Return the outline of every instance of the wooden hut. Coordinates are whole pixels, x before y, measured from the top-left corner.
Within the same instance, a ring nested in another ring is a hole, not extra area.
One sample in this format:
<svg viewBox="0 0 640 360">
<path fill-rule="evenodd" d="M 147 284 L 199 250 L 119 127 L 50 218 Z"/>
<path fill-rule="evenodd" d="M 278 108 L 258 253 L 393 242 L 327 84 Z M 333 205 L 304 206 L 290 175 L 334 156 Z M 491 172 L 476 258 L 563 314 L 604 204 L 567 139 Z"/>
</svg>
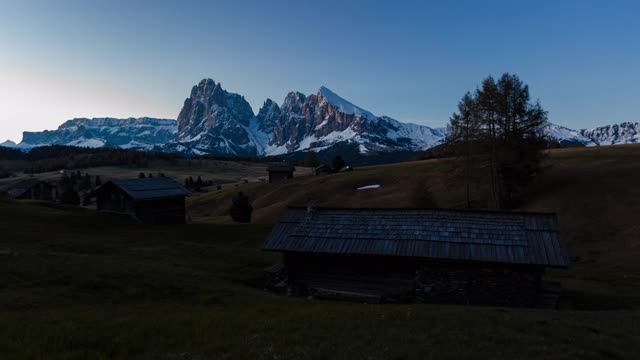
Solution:
<svg viewBox="0 0 640 360">
<path fill-rule="evenodd" d="M 56 201 L 58 198 L 58 190 L 57 186 L 45 181 L 40 180 L 36 178 L 29 178 L 12 184 L 0 190 L 0 192 L 9 198 L 19 200 L 35 200 Z"/>
<path fill-rule="evenodd" d="M 285 164 L 273 164 L 269 165 L 267 169 L 269 178 L 269 183 L 284 181 L 293 178 L 293 172 L 295 171 L 295 167 Z"/>
<path fill-rule="evenodd" d="M 186 215 L 185 198 L 191 193 L 172 179 L 160 177 L 152 178 L 113 180 L 106 183 L 96 190 L 97 208 L 101 211 L 128 214 L 145 223 L 168 224 L 184 224 Z"/>
<path fill-rule="evenodd" d="M 325 164 L 323 164 L 315 168 L 314 169 L 314 175 L 318 176 L 319 175 L 326 175 L 331 174 L 334 172 L 333 169 Z"/>
<path fill-rule="evenodd" d="M 541 296 L 543 272 L 546 267 L 568 267 L 568 257 L 559 237 L 557 217 L 553 214 L 498 212 L 436 209 L 314 209 L 290 208 L 265 241 L 263 250 L 283 253 L 283 266 L 278 272 L 271 270 L 268 286 L 285 286 L 289 293 L 329 298 L 349 298 L 372 302 L 435 302 L 519 306 L 534 306 Z"/>
</svg>

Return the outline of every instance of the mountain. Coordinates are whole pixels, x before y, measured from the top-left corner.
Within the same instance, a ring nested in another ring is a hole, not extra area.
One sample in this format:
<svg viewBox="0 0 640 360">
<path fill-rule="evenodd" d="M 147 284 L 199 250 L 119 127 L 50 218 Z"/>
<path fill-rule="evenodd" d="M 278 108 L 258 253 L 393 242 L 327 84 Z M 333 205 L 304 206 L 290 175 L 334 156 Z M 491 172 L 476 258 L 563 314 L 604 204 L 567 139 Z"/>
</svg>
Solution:
<svg viewBox="0 0 640 360">
<path fill-rule="evenodd" d="M 582 135 L 581 132 L 583 130 L 574 130 L 561 126 L 550 123 L 545 126 L 544 133 L 549 139 L 557 141 L 561 146 L 594 146 L 595 142 L 590 138 Z"/>
<path fill-rule="evenodd" d="M 139 118 L 118 119 L 114 118 L 78 118 L 67 121 L 59 126 L 57 130 L 37 132 L 23 132 L 23 139 L 17 147 L 27 149 L 47 145 L 64 145 L 84 147 L 116 147 L 134 149 L 150 149 L 155 146 L 162 145 L 175 139 L 177 128 L 175 120 L 143 117 Z"/>
<path fill-rule="evenodd" d="M 16 143 L 10 140 L 6 140 L 5 142 L 1 143 L 0 144 L 1 147 L 15 148 L 17 145 Z"/>
<path fill-rule="evenodd" d="M 611 145 L 635 143 L 640 142 L 640 123 L 624 122 L 620 124 L 608 125 L 580 131 L 581 135 L 590 138 L 597 145 Z"/>
<path fill-rule="evenodd" d="M 279 155 L 311 149 L 319 151 L 338 145 L 354 144 L 362 154 L 396 151 L 415 151 L 422 150 L 439 143 L 444 136 L 444 132 L 424 126 L 402 123 L 389 117 L 379 117 L 347 101 L 325 87 L 321 87 L 316 94 L 307 96 L 299 92 L 290 92 L 280 106 L 271 99 L 266 100 L 256 116 L 243 96 L 223 90 L 221 84 L 209 79 L 204 79 L 192 88 L 190 97 L 186 99 L 178 118 L 178 135 L 175 143 L 167 145 L 167 149 L 198 154 L 205 153 L 224 155 L 249 156 Z"/>
<path fill-rule="evenodd" d="M 545 133 L 548 137 L 557 141 L 564 146 L 576 145 L 587 146 L 612 145 L 636 143 L 640 142 L 640 123 L 622 122 L 624 123 L 603 126 L 590 129 L 573 130 L 557 125 L 549 124 L 545 130 Z"/>
<path fill-rule="evenodd" d="M 289 92 L 280 108 L 272 100 L 268 100 L 258 114 L 258 122 L 268 123 L 275 120 L 273 135 L 266 148 L 266 155 L 276 155 L 312 149 L 317 152 L 339 145 L 356 145 L 360 154 L 370 154 L 397 151 L 419 151 L 438 144 L 444 137 L 444 131 L 440 129 L 432 129 L 426 126 L 403 123 L 386 116 L 379 117 L 368 111 L 349 102 L 323 86 L 318 90 L 317 94 L 307 96 L 298 92 Z"/>
<path fill-rule="evenodd" d="M 248 102 L 240 95 L 228 92 L 222 88 L 221 83 L 216 83 L 211 79 L 204 79 L 192 88 L 190 97 L 186 99 L 177 120 L 178 128 L 178 133 L 174 143 L 168 145 L 168 149 L 198 154 L 205 153 L 222 155 L 251 156 L 265 155 L 264 149 L 269 137 L 268 133 L 272 128 L 272 123 L 259 123 Z"/>
<path fill-rule="evenodd" d="M 56 130 L 39 132 L 24 132 L 22 142 L 17 145 L 11 142 L 3 142 L 0 146 L 18 147 L 27 150 L 34 147 L 54 144 L 89 147 L 115 147 L 146 150 L 158 150 L 198 155 L 209 154 L 246 157 L 263 156 L 280 156 L 293 159 L 301 158 L 307 150 L 314 150 L 324 161 L 338 154 L 361 163 L 368 163 L 408 158 L 416 153 L 442 144 L 446 134 L 446 129 L 401 122 L 389 116 L 378 116 L 350 102 L 323 86 L 314 94 L 308 95 L 298 92 L 289 92 L 280 105 L 270 99 L 266 100 L 256 115 L 243 96 L 229 92 L 212 79 L 204 79 L 193 87 L 176 120 L 145 118 L 116 119 L 112 118 L 83 118 L 68 120 Z M 563 146 L 590 146 L 633 143 L 640 142 L 640 124 L 628 122 L 589 129 L 575 130 L 553 124 L 546 125 L 545 134 Z"/>
</svg>

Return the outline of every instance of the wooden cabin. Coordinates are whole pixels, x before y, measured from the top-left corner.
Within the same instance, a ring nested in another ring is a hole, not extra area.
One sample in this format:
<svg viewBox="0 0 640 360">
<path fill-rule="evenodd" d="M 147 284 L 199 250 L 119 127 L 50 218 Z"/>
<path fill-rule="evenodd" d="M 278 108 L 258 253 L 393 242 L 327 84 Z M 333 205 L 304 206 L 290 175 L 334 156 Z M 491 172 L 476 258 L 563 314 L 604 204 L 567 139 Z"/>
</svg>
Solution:
<svg viewBox="0 0 640 360">
<path fill-rule="evenodd" d="M 498 212 L 436 209 L 314 209 L 290 208 L 265 241 L 263 250 L 283 253 L 283 266 L 269 269 L 267 287 L 274 289 L 285 287 L 288 293 L 323 298 L 343 298 L 371 302 L 401 302 L 479 304 L 484 305 L 535 306 L 543 294 L 542 276 L 546 267 L 568 267 L 568 256 L 559 238 L 558 222 L 555 214 Z"/>
<path fill-rule="evenodd" d="M 144 223 L 159 224 L 185 224 L 186 213 L 185 198 L 191 193 L 172 179 L 161 177 L 151 178 L 112 180 L 96 189 L 97 207 L 99 211 L 127 214 Z"/>
<path fill-rule="evenodd" d="M 12 184 L 0 190 L 2 194 L 9 198 L 19 200 L 33 200 L 56 201 L 58 198 L 58 187 L 51 183 L 34 178 L 29 178 Z"/>
<path fill-rule="evenodd" d="M 314 169 L 314 175 L 318 176 L 321 175 L 326 175 L 334 173 L 333 169 L 327 165 L 326 164 L 322 164 Z"/>
<path fill-rule="evenodd" d="M 293 178 L 293 172 L 295 171 L 295 167 L 285 164 L 272 164 L 267 168 L 269 179 L 269 183 L 284 181 Z"/>
</svg>

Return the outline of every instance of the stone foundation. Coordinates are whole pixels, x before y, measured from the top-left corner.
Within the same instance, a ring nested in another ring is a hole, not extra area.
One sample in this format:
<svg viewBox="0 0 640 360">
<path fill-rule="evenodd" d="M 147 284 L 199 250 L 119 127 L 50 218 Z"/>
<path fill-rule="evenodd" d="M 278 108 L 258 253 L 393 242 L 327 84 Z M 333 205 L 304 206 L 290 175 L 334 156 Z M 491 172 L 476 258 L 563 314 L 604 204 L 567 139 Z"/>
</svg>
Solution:
<svg viewBox="0 0 640 360">
<path fill-rule="evenodd" d="M 445 303 L 483 305 L 514 306 L 534 306 L 541 286 L 542 269 L 526 267 L 492 266 L 423 265 L 416 270 L 415 287 L 415 301 L 422 303 Z"/>
</svg>

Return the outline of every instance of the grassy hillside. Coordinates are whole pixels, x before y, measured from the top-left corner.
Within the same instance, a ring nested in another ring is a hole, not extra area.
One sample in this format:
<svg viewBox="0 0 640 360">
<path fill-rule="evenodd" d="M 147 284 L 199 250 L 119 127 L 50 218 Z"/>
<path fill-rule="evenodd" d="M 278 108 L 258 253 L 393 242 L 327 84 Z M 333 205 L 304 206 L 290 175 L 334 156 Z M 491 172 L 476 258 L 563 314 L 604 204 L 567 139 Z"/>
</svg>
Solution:
<svg viewBox="0 0 640 360">
<path fill-rule="evenodd" d="M 303 204 L 311 197 L 318 205 L 349 206 L 415 206 L 415 179 L 429 186 L 440 206 L 463 206 L 463 197 L 451 161 L 437 160 L 373 167 L 331 176 L 299 178 L 283 184 L 251 183 L 191 198 L 188 207 L 196 222 L 185 226 L 149 226 L 133 222 L 128 218 L 39 202 L 0 201 L 0 354 L 2 359 L 77 359 L 100 358 L 183 359 L 474 359 L 635 359 L 640 351 L 640 271 L 633 260 L 637 253 L 637 225 L 640 146 L 622 146 L 605 148 L 552 151 L 547 168 L 532 187 L 530 200 L 523 209 L 559 212 L 563 235 L 576 261 L 570 270 L 549 271 L 547 278 L 561 281 L 565 290 L 564 297 L 573 310 L 513 309 L 432 305 L 379 305 L 318 301 L 273 295 L 262 291 L 262 269 L 278 260 L 278 255 L 260 252 L 260 246 L 274 221 L 289 202 Z M 252 196 L 260 224 L 234 225 L 224 216 L 230 198 L 239 188 Z M 481 182 L 474 189 L 474 204 L 485 202 Z M 356 191 L 357 186 L 380 184 L 380 189 Z"/>
<path fill-rule="evenodd" d="M 640 210 L 640 145 L 561 149 L 549 151 L 544 170 L 530 188 L 528 200 L 519 210 L 554 212 L 558 213 L 563 238 L 567 243 L 574 259 L 579 262 L 595 262 L 619 270 L 640 271 L 640 262 L 635 261 L 640 255 L 640 223 L 637 216 Z M 274 223 L 288 205 L 305 205 L 310 198 L 317 206 L 354 207 L 413 207 L 425 205 L 419 196 L 425 188 L 430 191 L 438 207 L 465 207 L 465 197 L 460 177 L 452 160 L 446 159 L 429 160 L 357 169 L 353 172 L 316 177 L 301 177 L 285 183 L 271 184 L 250 184 L 189 198 L 189 211 L 195 222 L 229 222 L 227 212 L 232 197 L 238 190 L 247 193 L 253 202 L 255 223 Z M 472 203 L 478 207 L 487 206 L 487 182 L 480 177 L 472 189 Z M 359 187 L 373 184 L 381 185 L 379 189 L 355 190 Z"/>
<path fill-rule="evenodd" d="M 260 253 L 259 247 L 270 226 L 198 225 L 155 227 L 134 223 L 127 218 L 41 203 L 2 201 L 0 205 L 0 273 L 0 353 L 3 359 L 87 359 L 91 358 L 152 359 L 471 359 L 483 358 L 504 359 L 602 359 L 633 359 L 640 350 L 640 312 L 635 309 L 596 311 L 517 309 L 430 305 L 369 305 L 353 303 L 316 301 L 272 295 L 261 290 L 261 270 L 278 259 L 277 255 Z M 614 283 L 616 291 L 622 288 Z"/>
</svg>

